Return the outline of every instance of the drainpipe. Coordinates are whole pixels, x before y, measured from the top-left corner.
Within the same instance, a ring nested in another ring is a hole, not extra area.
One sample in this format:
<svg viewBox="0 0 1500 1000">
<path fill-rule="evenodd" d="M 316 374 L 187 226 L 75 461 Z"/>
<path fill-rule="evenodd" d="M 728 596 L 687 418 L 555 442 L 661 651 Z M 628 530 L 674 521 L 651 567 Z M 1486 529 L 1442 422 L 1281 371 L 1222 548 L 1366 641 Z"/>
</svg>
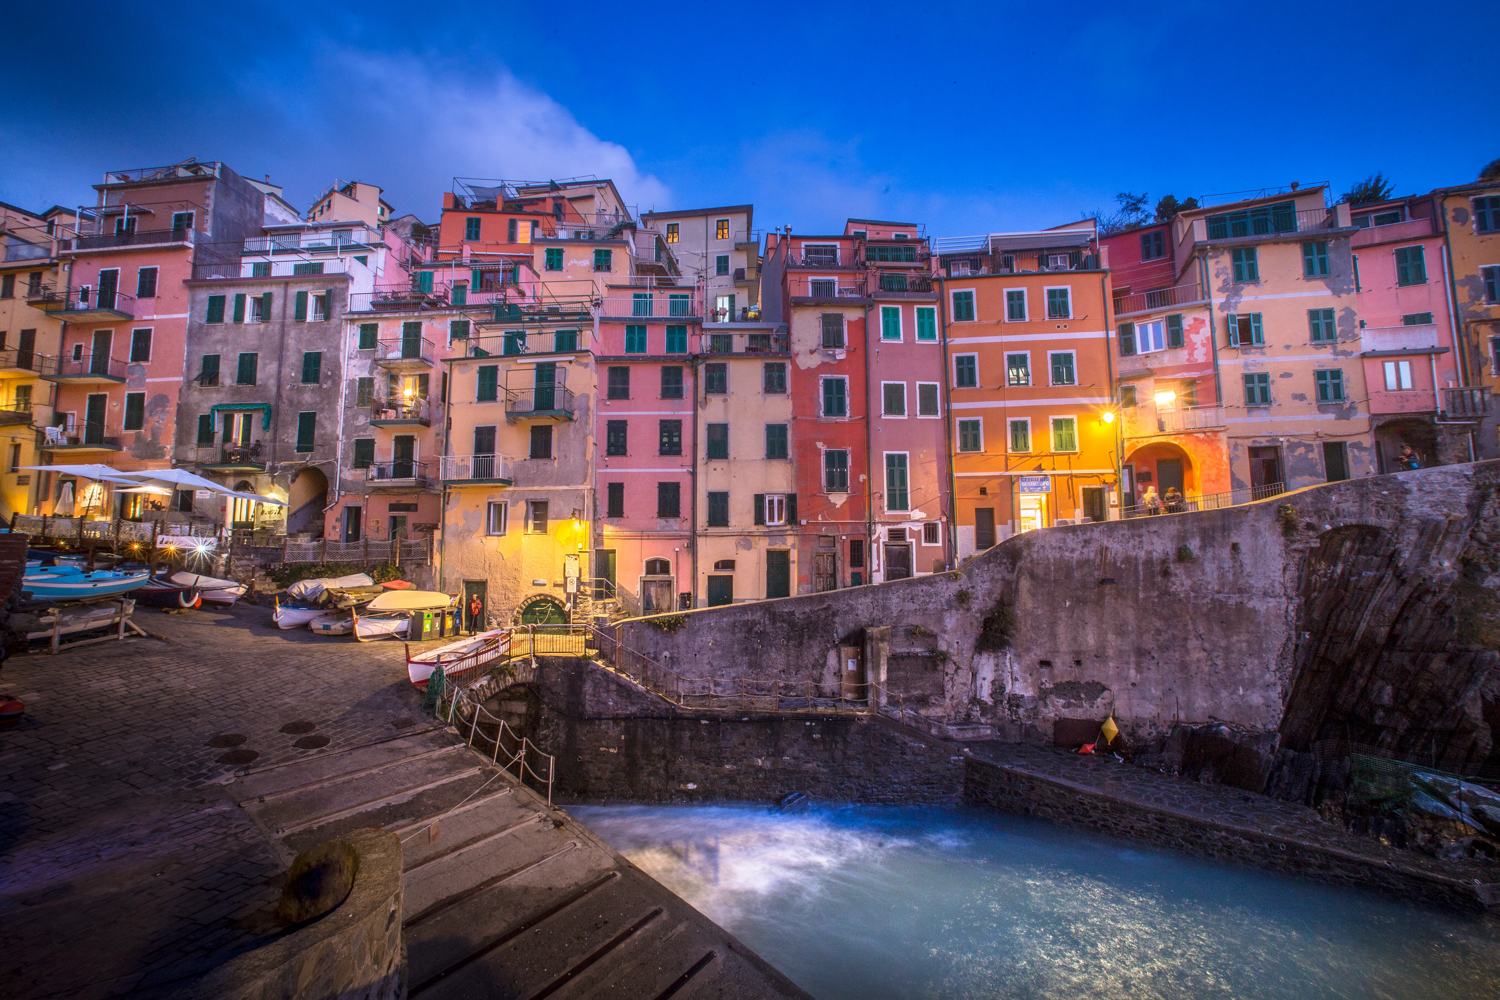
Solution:
<svg viewBox="0 0 1500 1000">
<path fill-rule="evenodd" d="M 1109 286 L 1109 273 L 1107 268 L 1101 272 L 1101 291 L 1105 319 L 1103 335 L 1107 368 L 1107 392 L 1110 398 L 1109 404 L 1110 412 L 1114 412 L 1115 394 L 1115 385 L 1113 373 L 1113 360 L 1110 350 L 1110 342 L 1112 297 Z M 1119 497 L 1122 478 L 1123 450 L 1123 420 L 1121 414 L 1116 413 L 1115 429 L 1116 445 L 1114 459 L 1116 482 L 1116 493 Z M 1075 482 L 1070 474 L 1069 479 L 1070 492 Z M 1106 496 L 1106 520 L 1108 519 L 1107 498 Z M 1075 520 L 1078 512 L 1075 507 Z M 1099 249 L 1096 242 L 1095 252 Z"/>
<path fill-rule="evenodd" d="M 867 497 L 866 501 L 867 555 L 867 573 L 873 573 L 871 566 L 875 542 L 873 496 L 873 488 L 875 468 L 873 449 L 873 433 L 871 427 L 873 410 L 870 399 L 871 387 L 871 364 L 870 329 L 869 318 L 873 304 L 871 300 L 865 307 L 865 325 L 864 364 L 866 379 L 866 412 L 864 420 L 866 425 Z M 866 268 L 866 280 L 868 284 L 868 268 Z M 886 571 L 882 563 L 882 575 Z M 881 470 L 883 476 L 884 467 L 882 462 Z M 869 291 L 867 284 L 867 296 Z"/>
<path fill-rule="evenodd" d="M 1222 381 L 1217 350 L 1217 344 L 1211 283 L 1208 278 L 1208 271 L 1206 263 L 1206 250 L 1195 255 L 1200 265 L 1200 286 L 1207 300 L 1211 354 L 1215 379 L 1216 402 L 1222 409 L 1223 403 Z"/>
<path fill-rule="evenodd" d="M 949 486 L 947 515 L 948 529 L 945 533 L 945 561 L 956 570 L 957 566 L 955 533 L 957 525 L 953 429 L 955 420 L 952 408 L 950 375 L 951 367 L 947 330 L 945 277 L 940 272 L 937 277 L 939 288 L 938 314 L 942 318 L 939 329 L 943 358 L 943 374 L 940 380 L 944 397 L 944 426 L 945 460 Z"/>
<path fill-rule="evenodd" d="M 1462 385 L 1469 385 L 1473 381 L 1467 376 L 1468 354 L 1463 344 L 1462 329 L 1457 318 L 1454 288 L 1456 278 L 1451 269 L 1445 233 L 1445 242 L 1441 248 L 1441 257 L 1444 274 L 1444 288 L 1450 323 L 1450 334 L 1454 342 L 1455 352 L 1458 357 L 1458 372 Z"/>
<path fill-rule="evenodd" d="M 445 550 L 446 538 L 446 519 L 447 501 L 450 489 L 442 477 L 441 463 L 442 457 L 447 457 L 451 447 L 451 402 L 453 398 L 455 381 L 453 363 L 454 359 L 451 355 L 443 360 L 447 367 L 447 392 L 444 401 L 442 430 L 444 439 L 442 453 L 439 458 L 439 474 L 442 485 L 440 492 L 438 563 L 438 589 L 445 592 L 443 585 L 446 574 Z M 471 327 L 471 337 L 476 334 Z"/>
</svg>

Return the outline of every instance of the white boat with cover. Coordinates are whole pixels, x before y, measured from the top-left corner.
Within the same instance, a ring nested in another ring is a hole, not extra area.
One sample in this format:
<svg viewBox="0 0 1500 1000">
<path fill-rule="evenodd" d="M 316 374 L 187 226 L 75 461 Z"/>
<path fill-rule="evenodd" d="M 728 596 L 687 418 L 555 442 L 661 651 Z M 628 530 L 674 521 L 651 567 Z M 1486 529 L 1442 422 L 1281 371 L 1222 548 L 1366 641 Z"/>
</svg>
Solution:
<svg viewBox="0 0 1500 1000">
<path fill-rule="evenodd" d="M 235 581 L 195 574 L 180 570 L 171 577 L 171 581 L 182 586 L 198 590 L 203 601 L 231 606 L 248 591 L 247 585 Z"/>
<path fill-rule="evenodd" d="M 414 686 L 425 691 L 431 676 L 438 665 L 443 668 L 445 680 L 461 682 L 472 680 L 482 666 L 510 654 L 512 629 L 500 628 L 480 633 L 441 647 L 414 655 L 407 646 L 407 664 L 409 677 Z"/>
<path fill-rule="evenodd" d="M 309 624 L 316 619 L 326 614 L 326 609 L 320 608 L 289 606 L 283 606 L 278 597 L 275 602 L 275 608 L 273 612 L 273 621 L 280 629 L 287 629 L 298 628 Z"/>
</svg>

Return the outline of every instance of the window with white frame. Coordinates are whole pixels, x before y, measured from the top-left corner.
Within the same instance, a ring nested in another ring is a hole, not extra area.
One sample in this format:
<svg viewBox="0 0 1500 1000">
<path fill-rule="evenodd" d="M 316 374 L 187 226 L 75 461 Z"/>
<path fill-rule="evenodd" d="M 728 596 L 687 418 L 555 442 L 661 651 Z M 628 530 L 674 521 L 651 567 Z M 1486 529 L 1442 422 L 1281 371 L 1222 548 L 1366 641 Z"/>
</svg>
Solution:
<svg viewBox="0 0 1500 1000">
<path fill-rule="evenodd" d="M 1065 417 L 1051 417 L 1052 452 L 1079 452 L 1076 417 L 1069 416 Z"/>
<path fill-rule="evenodd" d="M 1005 291 L 1006 305 L 1006 321 L 1011 322 L 1018 322 L 1027 320 L 1027 302 L 1025 289 L 1009 289 Z"/>
<path fill-rule="evenodd" d="M 1165 333 L 1165 324 L 1163 320 L 1155 320 L 1146 322 L 1136 323 L 1135 328 L 1137 343 L 1137 352 L 1143 354 L 1165 350 L 1166 346 Z"/>
<path fill-rule="evenodd" d="M 782 494 L 765 494 L 765 524 L 770 525 L 786 525 L 786 496 Z"/>
<path fill-rule="evenodd" d="M 1052 385 L 1077 385 L 1077 374 L 1075 364 L 1075 351 L 1055 351 L 1049 353 L 1049 362 Z"/>
<path fill-rule="evenodd" d="M 821 378 L 822 416 L 842 418 L 848 416 L 848 378 L 843 376 L 826 376 Z"/>
<path fill-rule="evenodd" d="M 882 306 L 880 310 L 881 334 L 881 341 L 898 342 L 902 340 L 901 310 L 899 306 Z"/>
<path fill-rule="evenodd" d="M 951 294 L 951 313 L 953 321 L 957 322 L 974 321 L 976 317 L 975 300 L 975 292 L 971 290 L 954 290 Z"/>
<path fill-rule="evenodd" d="M 908 452 L 886 452 L 885 457 L 885 510 L 895 512 L 910 510 L 908 459 Z"/>
<path fill-rule="evenodd" d="M 925 545 L 941 545 L 940 523 L 935 521 L 923 522 L 922 529 L 922 543 Z"/>
<path fill-rule="evenodd" d="M 486 534 L 492 536 L 502 536 L 507 533 L 508 521 L 508 501 L 491 501 L 487 503 Z"/>
<path fill-rule="evenodd" d="M 977 365 L 977 354 L 961 354 L 954 357 L 954 384 L 956 388 L 973 388 L 978 386 Z"/>
<path fill-rule="evenodd" d="M 918 417 L 931 417 L 935 418 L 940 416 L 939 384 L 935 382 L 917 382 L 918 404 Z"/>
<path fill-rule="evenodd" d="M 1070 287 L 1050 287 L 1046 289 L 1048 319 L 1071 319 L 1071 291 Z"/>
<path fill-rule="evenodd" d="M 1026 386 L 1031 384 L 1031 375 L 1029 361 L 1029 352 L 1011 352 L 1006 354 L 1007 384 L 1011 386 Z"/>
<path fill-rule="evenodd" d="M 983 421 L 979 418 L 965 418 L 957 421 L 957 450 L 962 453 L 978 453 L 983 451 Z"/>
<path fill-rule="evenodd" d="M 1411 361 L 1406 360 L 1386 361 L 1383 366 L 1386 390 L 1391 391 L 1411 390 L 1413 386 Z"/>
<path fill-rule="evenodd" d="M 882 416 L 905 418 L 906 414 L 906 384 L 902 382 L 882 382 Z"/>
</svg>

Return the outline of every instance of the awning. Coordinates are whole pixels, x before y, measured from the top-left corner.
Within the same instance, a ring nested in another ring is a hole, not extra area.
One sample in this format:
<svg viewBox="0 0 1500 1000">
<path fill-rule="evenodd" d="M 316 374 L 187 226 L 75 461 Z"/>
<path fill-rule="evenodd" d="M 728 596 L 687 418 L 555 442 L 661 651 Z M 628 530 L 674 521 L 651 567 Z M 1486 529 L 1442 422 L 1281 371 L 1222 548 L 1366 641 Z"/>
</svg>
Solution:
<svg viewBox="0 0 1500 1000">
<path fill-rule="evenodd" d="M 122 473 L 110 467 L 96 464 L 83 464 L 79 465 L 60 465 L 21 467 L 28 470 L 55 472 L 91 480 L 130 485 L 136 485 L 135 480 L 127 478 L 128 474 Z"/>
<path fill-rule="evenodd" d="M 214 415 L 222 411 L 230 411 L 237 412 L 263 410 L 263 430 L 270 430 L 272 410 L 271 404 L 265 403 L 223 403 L 211 405 L 210 414 Z"/>
</svg>

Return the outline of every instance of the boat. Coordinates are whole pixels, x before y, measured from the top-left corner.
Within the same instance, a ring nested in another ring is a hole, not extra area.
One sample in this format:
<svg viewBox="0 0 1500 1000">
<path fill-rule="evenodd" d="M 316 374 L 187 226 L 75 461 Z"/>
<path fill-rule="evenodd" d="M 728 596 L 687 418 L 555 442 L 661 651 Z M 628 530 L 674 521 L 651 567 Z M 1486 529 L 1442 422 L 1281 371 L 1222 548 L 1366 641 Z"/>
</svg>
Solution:
<svg viewBox="0 0 1500 1000">
<path fill-rule="evenodd" d="M 446 682 L 466 681 L 474 678 L 482 666 L 510 653 L 512 630 L 507 627 L 487 631 L 441 647 L 413 655 L 407 646 L 407 667 L 410 680 L 417 689 L 425 691 L 435 667 L 442 666 Z"/>
<path fill-rule="evenodd" d="M 106 570 L 85 571 L 75 566 L 44 567 L 23 575 L 22 591 L 31 593 L 32 599 L 40 601 L 85 601 L 117 596 L 142 588 L 149 579 L 149 571 L 125 572 Z"/>
<path fill-rule="evenodd" d="M 135 594 L 136 601 L 149 606 L 174 608 L 195 608 L 201 606 L 201 600 L 198 590 L 159 577 L 148 580 Z"/>
<path fill-rule="evenodd" d="M 327 612 L 307 623 L 309 628 L 314 634 L 337 636 L 350 635 L 354 628 L 354 620 L 352 615 L 346 615 L 336 612 Z"/>
<path fill-rule="evenodd" d="M 296 581 L 288 586 L 286 592 L 290 598 L 302 601 L 313 601 L 319 599 L 326 590 L 348 590 L 357 588 L 374 586 L 374 580 L 366 574 L 361 573 L 337 578 L 315 578 Z"/>
<path fill-rule="evenodd" d="M 454 604 L 454 598 L 446 593 L 407 589 L 409 590 L 389 590 L 376 596 L 367 606 L 368 612 L 387 611 L 430 611 L 446 609 Z"/>
<path fill-rule="evenodd" d="M 231 606 L 248 591 L 247 585 L 233 581 L 180 571 L 171 576 L 171 581 L 180 585 L 197 589 L 204 602 Z"/>
<path fill-rule="evenodd" d="M 407 635 L 411 620 L 424 612 L 444 610 L 452 606 L 454 598 L 444 593 L 413 590 L 388 590 L 371 599 L 362 611 L 354 612 L 353 628 L 356 639 L 362 641 L 384 637 Z"/>
<path fill-rule="evenodd" d="M 282 629 L 298 628 L 309 624 L 326 613 L 326 609 L 301 605 L 282 605 L 278 596 L 275 600 L 275 608 L 273 614 L 273 620 L 278 627 Z"/>
<path fill-rule="evenodd" d="M 409 613 L 386 612 L 371 616 L 355 613 L 352 618 L 352 630 L 357 640 L 362 641 L 388 637 L 405 636 L 408 630 L 411 617 Z"/>
</svg>

